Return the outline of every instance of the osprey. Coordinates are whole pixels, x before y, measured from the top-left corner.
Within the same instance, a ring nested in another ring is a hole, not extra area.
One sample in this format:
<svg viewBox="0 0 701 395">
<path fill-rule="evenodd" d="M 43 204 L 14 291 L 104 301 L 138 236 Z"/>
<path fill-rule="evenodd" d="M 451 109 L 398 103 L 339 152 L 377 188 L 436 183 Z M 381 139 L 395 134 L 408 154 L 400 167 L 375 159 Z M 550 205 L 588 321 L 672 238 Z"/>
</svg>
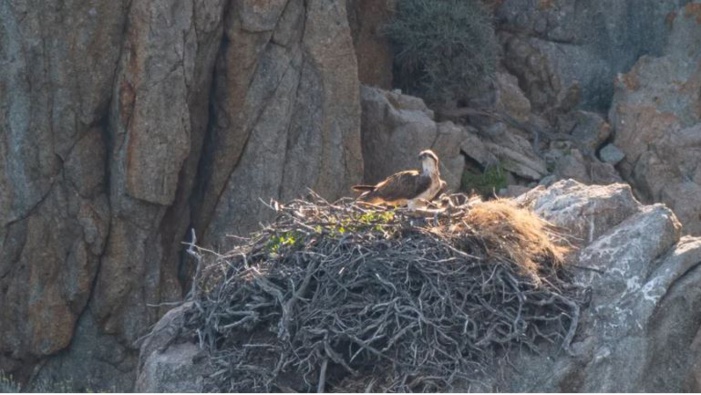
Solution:
<svg viewBox="0 0 701 395">
<path fill-rule="evenodd" d="M 365 192 L 357 199 L 373 204 L 385 204 L 395 206 L 407 205 L 411 209 L 415 208 L 419 205 L 423 205 L 437 196 L 447 186 L 446 182 L 440 179 L 439 160 L 435 153 L 430 150 L 424 150 L 418 155 L 422 165 L 422 171 L 412 170 L 401 171 L 390 176 L 376 185 L 357 185 L 352 187 L 354 191 Z"/>
</svg>

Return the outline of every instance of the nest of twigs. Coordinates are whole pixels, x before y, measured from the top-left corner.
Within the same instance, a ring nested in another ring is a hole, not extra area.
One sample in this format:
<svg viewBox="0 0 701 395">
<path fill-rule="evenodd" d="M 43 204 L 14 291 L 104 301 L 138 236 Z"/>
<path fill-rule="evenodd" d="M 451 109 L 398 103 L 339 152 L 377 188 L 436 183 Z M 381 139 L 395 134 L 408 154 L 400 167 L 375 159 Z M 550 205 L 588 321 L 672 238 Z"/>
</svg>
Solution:
<svg viewBox="0 0 701 395">
<path fill-rule="evenodd" d="M 545 221 L 505 200 L 483 202 L 453 195 L 450 207 L 432 211 L 416 211 L 375 208 L 345 199 L 331 204 L 315 195 L 283 205 L 272 203 L 278 217 L 269 225 L 223 256 L 200 250 L 194 254 L 202 259 L 192 298 L 196 307 L 187 324 L 207 351 L 214 371 L 206 380 L 208 390 L 228 392 L 251 391 L 447 391 L 456 383 L 469 381 L 501 351 L 514 346 L 537 349 L 542 342 L 555 343 L 568 350 L 578 322 L 580 290 L 569 282 L 563 258 L 566 251 Z"/>
</svg>

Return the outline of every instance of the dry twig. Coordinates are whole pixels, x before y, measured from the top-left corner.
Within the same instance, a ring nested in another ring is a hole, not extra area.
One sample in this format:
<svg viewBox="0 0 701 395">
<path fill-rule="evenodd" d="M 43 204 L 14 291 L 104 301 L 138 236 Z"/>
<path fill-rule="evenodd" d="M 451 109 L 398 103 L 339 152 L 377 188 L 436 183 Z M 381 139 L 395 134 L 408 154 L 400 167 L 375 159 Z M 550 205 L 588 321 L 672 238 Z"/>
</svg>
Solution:
<svg viewBox="0 0 701 395">
<path fill-rule="evenodd" d="M 209 352 L 216 373 L 208 378 L 210 389 L 218 391 L 269 391 L 273 388 L 289 388 L 297 391 L 373 389 L 389 391 L 432 391 L 448 389 L 457 379 L 470 380 L 471 372 L 480 370 L 494 355 L 494 349 L 520 345 L 535 350 L 541 341 L 558 342 L 568 351 L 578 323 L 580 289 L 570 284 L 562 261 L 565 250 L 553 243 L 548 225 L 530 213 L 514 207 L 505 201 L 477 202 L 460 197 L 445 211 L 423 218 L 413 213 L 358 205 L 348 199 L 331 204 L 313 194 L 308 200 L 297 200 L 286 205 L 274 204 L 278 219 L 224 256 L 209 254 L 200 273 L 189 326 Z"/>
</svg>

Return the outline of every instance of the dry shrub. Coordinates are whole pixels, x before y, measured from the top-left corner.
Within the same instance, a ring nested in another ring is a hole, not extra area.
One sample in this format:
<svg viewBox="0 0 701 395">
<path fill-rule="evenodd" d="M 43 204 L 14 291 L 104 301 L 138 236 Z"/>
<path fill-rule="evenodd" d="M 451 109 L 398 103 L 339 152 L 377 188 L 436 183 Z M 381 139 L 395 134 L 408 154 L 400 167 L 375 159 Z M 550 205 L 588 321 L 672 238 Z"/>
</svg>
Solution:
<svg viewBox="0 0 701 395">
<path fill-rule="evenodd" d="M 205 380 L 210 391 L 361 391 L 447 391 L 456 383 L 469 382 L 507 348 L 520 347 L 536 350 L 542 342 L 560 344 L 567 351 L 577 326 L 581 289 L 569 283 L 563 260 L 564 249 L 554 244 L 548 225 L 529 212 L 514 207 L 507 201 L 482 202 L 453 196 L 455 206 L 433 213 L 370 207 L 345 200 L 332 204 L 312 194 L 307 200 L 298 200 L 283 206 L 274 203 L 278 219 L 224 256 L 202 251 L 203 265 L 188 326 L 207 352 L 215 372 Z"/>
</svg>

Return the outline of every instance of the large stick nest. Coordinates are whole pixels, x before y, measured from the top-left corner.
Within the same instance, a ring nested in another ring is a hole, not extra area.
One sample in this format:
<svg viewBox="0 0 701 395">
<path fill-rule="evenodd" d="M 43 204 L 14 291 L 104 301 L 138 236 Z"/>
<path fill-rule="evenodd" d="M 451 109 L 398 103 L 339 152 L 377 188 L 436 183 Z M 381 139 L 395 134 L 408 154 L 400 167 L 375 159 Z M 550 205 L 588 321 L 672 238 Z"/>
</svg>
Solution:
<svg viewBox="0 0 701 395">
<path fill-rule="evenodd" d="M 286 205 L 272 204 L 278 215 L 272 223 L 223 256 L 199 249 L 202 261 L 192 298 L 196 307 L 187 324 L 209 354 L 215 372 L 205 380 L 209 391 L 445 391 L 476 376 L 500 351 L 516 346 L 536 350 L 542 342 L 555 343 L 567 351 L 577 326 L 582 290 L 571 284 L 563 260 L 566 250 L 552 228 L 533 214 L 505 200 L 482 202 L 455 195 L 451 207 L 437 212 L 384 209 L 344 200 L 331 204 L 313 194 L 306 200 L 296 200 Z"/>
</svg>

